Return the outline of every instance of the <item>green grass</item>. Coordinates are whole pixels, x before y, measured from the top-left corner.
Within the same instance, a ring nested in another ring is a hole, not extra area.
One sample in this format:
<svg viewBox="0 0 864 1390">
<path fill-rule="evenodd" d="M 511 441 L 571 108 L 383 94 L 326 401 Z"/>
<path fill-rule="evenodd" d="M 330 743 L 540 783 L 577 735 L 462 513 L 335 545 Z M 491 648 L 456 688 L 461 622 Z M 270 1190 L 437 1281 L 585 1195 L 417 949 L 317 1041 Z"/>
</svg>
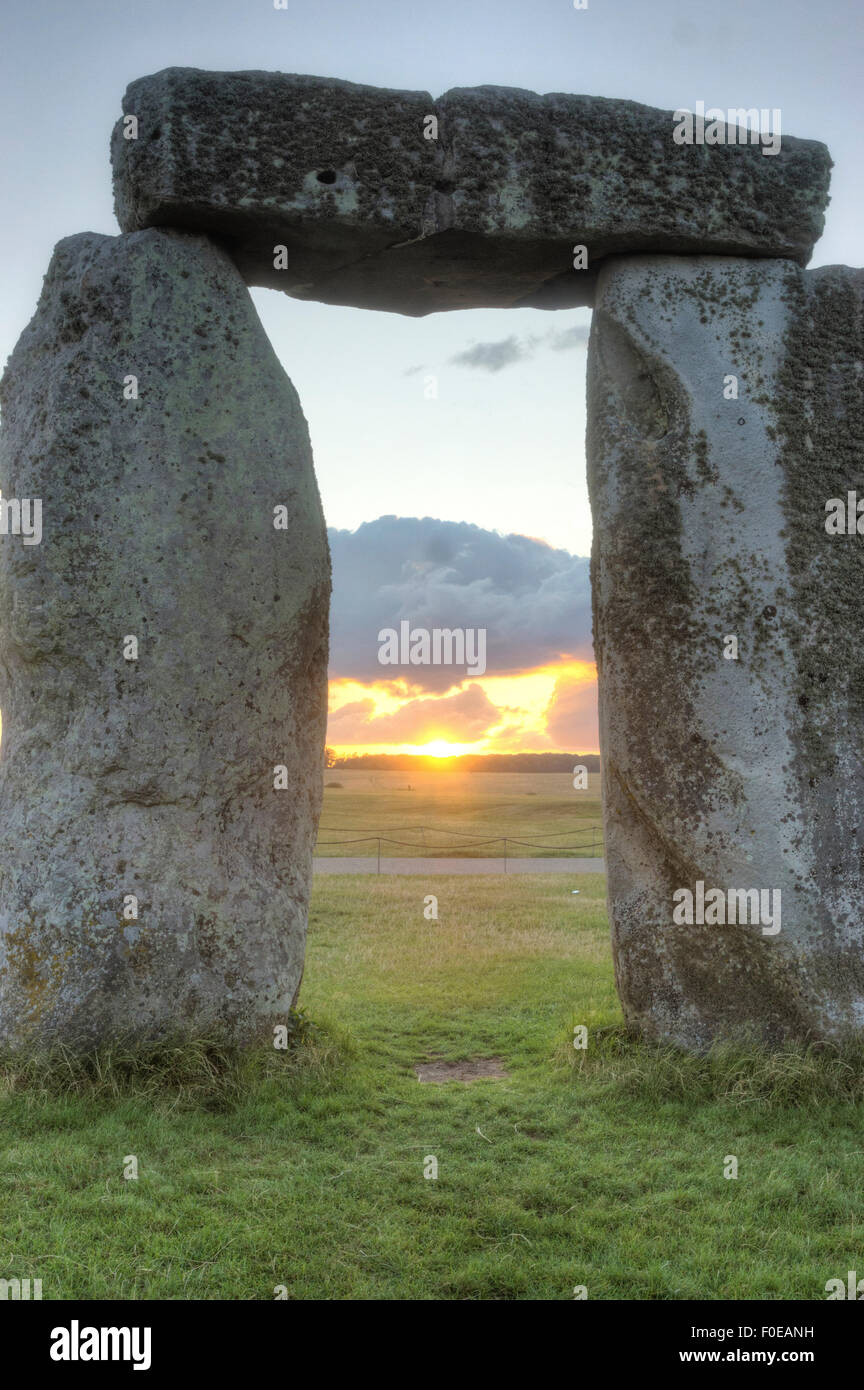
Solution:
<svg viewBox="0 0 864 1390">
<path fill-rule="evenodd" d="M 495 841 L 507 836 L 515 842 L 507 847 L 510 857 L 552 857 L 565 852 L 581 857 L 603 854 L 599 774 L 589 774 L 587 789 L 575 791 L 570 773 L 467 773 L 445 759 L 439 768 L 410 772 L 367 772 L 336 768 L 327 772 L 317 854 L 323 856 L 376 856 L 375 835 L 383 835 L 383 857 L 503 857 L 503 843 L 470 844 L 472 838 Z M 597 827 L 596 840 L 589 831 L 591 826 Z M 356 844 L 359 836 L 373 837 Z"/>
<path fill-rule="evenodd" d="M 581 1283 L 592 1299 L 780 1298 L 823 1299 L 825 1280 L 861 1267 L 862 1067 L 860 1056 L 826 1050 L 687 1058 L 626 1041 L 613 986 L 601 878 L 585 875 L 576 899 L 565 876 L 317 879 L 302 1005 L 313 1022 L 294 1051 L 233 1056 L 208 1045 L 185 1050 L 168 1047 L 139 1068 L 123 1049 L 94 1066 L 55 1058 L 47 1069 L 8 1060 L 0 1068 L 0 1278 L 42 1278 L 44 1298 L 268 1300 L 284 1284 L 291 1299 L 568 1300 Z M 502 1057 L 509 1079 L 420 1086 L 412 1069 L 418 1060 Z M 588 1052 L 572 1049 L 573 1026 L 591 1028 Z M 424 896 L 438 894 L 438 921 L 423 918 Z M 124 1158 L 135 1154 L 139 1180 L 123 1180 Z M 723 1179 L 725 1156 L 738 1157 L 739 1179 Z M 438 1159 L 438 1180 L 422 1177 L 427 1154 Z"/>
</svg>

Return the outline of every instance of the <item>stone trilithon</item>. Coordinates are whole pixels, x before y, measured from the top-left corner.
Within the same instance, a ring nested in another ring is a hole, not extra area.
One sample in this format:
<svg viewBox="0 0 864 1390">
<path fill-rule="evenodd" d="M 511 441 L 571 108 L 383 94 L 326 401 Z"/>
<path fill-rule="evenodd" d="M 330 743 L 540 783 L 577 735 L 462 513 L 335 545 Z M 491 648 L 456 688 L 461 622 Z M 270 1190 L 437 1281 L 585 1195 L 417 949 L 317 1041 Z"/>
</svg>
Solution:
<svg viewBox="0 0 864 1390">
<path fill-rule="evenodd" d="M 259 326 L 246 285 L 276 286 L 293 297 L 418 315 L 470 306 L 596 307 L 589 354 L 589 478 L 595 527 L 593 574 L 610 909 L 618 987 L 629 1026 L 648 1037 L 699 1049 L 721 1039 L 838 1038 L 864 1028 L 864 921 L 860 890 L 864 812 L 861 536 L 826 531 L 825 504 L 863 489 L 862 271 L 805 268 L 823 225 L 831 161 L 823 144 L 784 136 L 770 150 L 727 129 L 713 143 L 677 144 L 673 114 L 627 102 L 481 86 L 432 96 L 308 76 L 169 69 L 131 84 L 111 143 L 120 237 L 74 236 L 57 247 L 36 314 L 4 377 L 0 482 L 4 495 L 44 500 L 43 544 L 0 547 L 0 1042 L 79 1042 L 217 1027 L 245 1040 L 286 1017 L 300 982 L 324 732 L 329 562 L 307 431 L 296 396 Z"/>
</svg>

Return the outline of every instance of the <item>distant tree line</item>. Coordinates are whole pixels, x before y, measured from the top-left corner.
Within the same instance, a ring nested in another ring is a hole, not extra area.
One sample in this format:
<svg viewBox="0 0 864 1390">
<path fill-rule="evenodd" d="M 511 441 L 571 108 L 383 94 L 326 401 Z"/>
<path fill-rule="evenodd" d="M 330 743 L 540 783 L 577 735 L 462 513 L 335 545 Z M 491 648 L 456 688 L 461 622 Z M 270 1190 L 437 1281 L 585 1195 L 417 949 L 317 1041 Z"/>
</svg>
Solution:
<svg viewBox="0 0 864 1390">
<path fill-rule="evenodd" d="M 571 772 L 575 764 L 581 764 L 590 772 L 598 772 L 600 768 L 599 754 L 565 753 L 541 753 L 462 755 L 457 760 L 461 769 L 468 771 L 497 772 Z M 333 768 L 378 771 L 417 771 L 439 764 L 441 760 L 430 756 L 406 754 L 367 754 L 357 753 L 339 757 L 329 747 L 325 752 L 326 768 Z"/>
</svg>

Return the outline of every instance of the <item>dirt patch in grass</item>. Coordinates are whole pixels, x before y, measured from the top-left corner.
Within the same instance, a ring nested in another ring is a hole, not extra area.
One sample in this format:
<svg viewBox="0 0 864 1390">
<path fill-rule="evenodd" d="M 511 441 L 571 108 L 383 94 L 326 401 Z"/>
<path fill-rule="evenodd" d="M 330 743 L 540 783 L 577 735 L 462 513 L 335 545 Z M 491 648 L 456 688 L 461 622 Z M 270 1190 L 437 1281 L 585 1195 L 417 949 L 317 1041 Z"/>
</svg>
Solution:
<svg viewBox="0 0 864 1390">
<path fill-rule="evenodd" d="M 501 1058 L 475 1058 L 455 1062 L 437 1061 L 416 1064 L 414 1069 L 421 1083 L 441 1084 L 452 1081 L 469 1082 L 479 1079 L 506 1079 L 509 1074 L 505 1069 Z"/>
</svg>

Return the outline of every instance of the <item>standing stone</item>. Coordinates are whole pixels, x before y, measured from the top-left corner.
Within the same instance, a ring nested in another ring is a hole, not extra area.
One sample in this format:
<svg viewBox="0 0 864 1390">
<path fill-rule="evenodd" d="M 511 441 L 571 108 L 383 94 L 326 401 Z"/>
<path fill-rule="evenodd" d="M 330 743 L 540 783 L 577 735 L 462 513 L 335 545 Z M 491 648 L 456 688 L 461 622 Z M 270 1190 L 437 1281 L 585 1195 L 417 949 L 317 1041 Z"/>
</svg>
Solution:
<svg viewBox="0 0 864 1390">
<path fill-rule="evenodd" d="M 601 270 L 589 358 L 589 475 L 595 530 L 593 577 L 610 910 L 618 986 L 629 1027 L 651 1038 L 699 1049 L 718 1039 L 835 1039 L 864 1028 L 864 916 L 860 883 L 864 856 L 864 603 L 862 534 L 827 533 L 826 502 L 856 493 L 864 505 L 864 272 L 834 266 L 806 272 L 787 262 L 639 256 Z M 673 893 L 723 892 L 727 924 L 673 923 Z M 780 890 L 780 931 L 770 896 L 729 925 L 729 890 Z"/>
<path fill-rule="evenodd" d="M 487 85 L 453 89 L 436 100 L 427 92 L 383 89 L 324 77 L 261 71 L 219 72 L 173 67 L 136 80 L 127 89 L 112 141 L 116 213 L 124 232 L 148 226 L 186 226 L 224 238 L 248 284 L 271 286 L 299 298 L 417 315 L 473 307 L 563 308 L 593 303 L 596 268 L 607 256 L 639 251 L 788 257 L 805 265 L 823 226 L 831 162 L 823 143 L 782 135 L 776 148 L 746 135 L 744 110 L 731 125 L 694 127 L 694 143 L 676 144 L 676 113 L 622 100 Z"/>
<path fill-rule="evenodd" d="M 36 314 L 15 348 L 3 382 L 0 482 L 4 499 L 42 499 L 42 543 L 0 534 L 0 1042 L 82 1046 L 113 1038 L 213 1030 L 242 1041 L 286 1015 L 300 983 L 325 722 L 329 557 L 307 430 L 295 390 L 278 364 L 235 266 L 205 236 L 149 230 L 115 238 L 83 233 L 58 244 Z M 277 765 L 286 767 L 286 791 L 273 787 Z"/>
</svg>

